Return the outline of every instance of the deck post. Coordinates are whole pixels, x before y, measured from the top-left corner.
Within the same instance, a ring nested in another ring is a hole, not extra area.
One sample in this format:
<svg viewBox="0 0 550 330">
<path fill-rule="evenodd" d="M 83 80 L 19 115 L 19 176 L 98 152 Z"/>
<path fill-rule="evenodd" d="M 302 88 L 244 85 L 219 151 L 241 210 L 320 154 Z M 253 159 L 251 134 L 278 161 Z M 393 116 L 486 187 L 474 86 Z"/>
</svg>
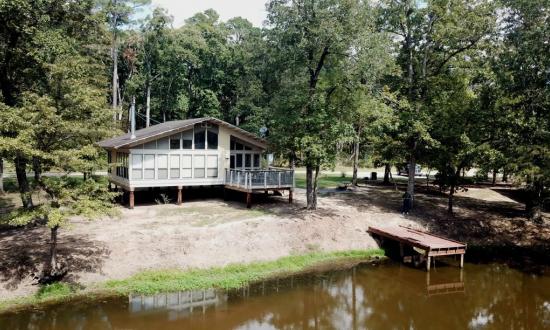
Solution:
<svg viewBox="0 0 550 330">
<path fill-rule="evenodd" d="M 246 194 L 246 202 L 247 208 L 251 208 L 251 194 L 252 193 L 248 192 Z"/>
<path fill-rule="evenodd" d="M 177 192 L 177 205 L 181 205 L 182 203 L 182 188 L 183 187 L 179 186 L 176 188 L 178 189 Z"/>
<path fill-rule="evenodd" d="M 135 191 L 131 190 L 129 192 L 129 207 L 130 209 L 134 209 L 134 192 Z"/>
<path fill-rule="evenodd" d="M 289 204 L 292 204 L 293 202 L 293 189 L 289 189 Z"/>
<path fill-rule="evenodd" d="M 267 171 L 264 171 L 264 188 L 267 188 Z"/>
<path fill-rule="evenodd" d="M 426 263 L 426 270 L 429 271 L 430 271 L 431 258 L 433 257 L 427 256 Z"/>
<path fill-rule="evenodd" d="M 460 268 L 463 268 L 464 266 L 464 254 L 461 254 L 460 257 Z"/>
<path fill-rule="evenodd" d="M 399 244 L 400 250 L 400 257 L 403 258 L 404 256 L 404 245 L 401 241 Z"/>
</svg>

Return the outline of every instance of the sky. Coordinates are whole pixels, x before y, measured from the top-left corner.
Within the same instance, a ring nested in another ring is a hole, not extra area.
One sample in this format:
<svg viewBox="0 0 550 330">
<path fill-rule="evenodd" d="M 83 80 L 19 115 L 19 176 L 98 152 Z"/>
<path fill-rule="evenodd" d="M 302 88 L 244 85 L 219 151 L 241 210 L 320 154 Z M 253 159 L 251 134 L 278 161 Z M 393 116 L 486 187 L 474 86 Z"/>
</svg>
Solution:
<svg viewBox="0 0 550 330">
<path fill-rule="evenodd" d="M 254 26 L 261 27 L 266 17 L 265 4 L 267 0 L 152 0 L 152 5 L 162 7 L 168 10 L 169 15 L 173 16 L 174 20 L 174 27 L 180 27 L 186 19 L 192 16 L 196 13 L 212 8 L 219 14 L 222 21 L 226 21 L 231 18 L 240 16 L 249 20 Z"/>
</svg>

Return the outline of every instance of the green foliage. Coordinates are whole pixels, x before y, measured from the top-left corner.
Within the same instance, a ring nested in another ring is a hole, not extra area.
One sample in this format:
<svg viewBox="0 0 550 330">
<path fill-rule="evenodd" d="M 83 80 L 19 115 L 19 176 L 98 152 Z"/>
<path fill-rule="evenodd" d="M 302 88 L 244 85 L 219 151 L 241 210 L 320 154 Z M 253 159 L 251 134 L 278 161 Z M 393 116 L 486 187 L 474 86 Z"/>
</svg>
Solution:
<svg viewBox="0 0 550 330">
<path fill-rule="evenodd" d="M 65 177 L 44 177 L 41 182 L 41 187 L 47 192 L 48 196 L 44 202 L 30 210 L 24 209 L 17 209 L 10 213 L 3 221 L 12 226 L 22 226 L 32 223 L 42 223 L 51 228 L 63 227 L 67 225 L 70 218 L 74 216 L 81 216 L 87 219 L 94 219 L 103 216 L 113 216 L 117 215 L 117 211 L 113 203 L 114 198 L 119 194 L 115 192 L 109 192 L 105 183 L 100 180 L 96 181 L 93 177 L 84 181 L 77 178 Z"/>
<path fill-rule="evenodd" d="M 244 286 L 253 282 L 278 276 L 301 272 L 320 264 L 353 259 L 358 260 L 384 256 L 384 251 L 379 249 L 371 250 L 356 250 L 327 253 L 319 252 L 304 255 L 284 257 L 275 261 L 254 263 L 243 265 L 231 265 L 220 268 L 214 268 L 203 270 L 197 270 L 183 271 L 179 270 L 145 271 L 124 280 L 114 280 L 106 282 L 105 287 L 123 294 L 132 293 L 150 294 L 155 293 L 197 289 L 216 288 L 230 289 Z"/>
<path fill-rule="evenodd" d="M 69 284 L 65 283 L 55 283 L 51 284 L 42 286 L 36 294 L 35 297 L 38 301 L 42 301 L 53 300 L 57 299 L 64 298 L 74 293 L 75 291 Z"/>
</svg>

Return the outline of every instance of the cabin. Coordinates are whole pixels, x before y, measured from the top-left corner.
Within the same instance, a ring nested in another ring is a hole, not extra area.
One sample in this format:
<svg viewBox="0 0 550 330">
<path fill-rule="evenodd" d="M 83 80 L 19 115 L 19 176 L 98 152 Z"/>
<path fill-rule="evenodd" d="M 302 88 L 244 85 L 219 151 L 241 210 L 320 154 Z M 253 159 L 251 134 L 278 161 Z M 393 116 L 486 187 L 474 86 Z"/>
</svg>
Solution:
<svg viewBox="0 0 550 330">
<path fill-rule="evenodd" d="M 107 150 L 109 185 L 113 184 L 129 193 L 129 207 L 134 208 L 134 191 L 158 187 L 177 187 L 177 203 L 182 204 L 183 188 L 195 186 L 220 186 L 245 193 L 247 205 L 250 209 L 252 194 L 258 192 L 267 193 L 271 191 L 278 192 L 288 190 L 291 203 L 294 185 L 294 171 L 286 169 L 268 167 L 265 160 L 267 145 L 265 140 L 253 134 L 219 119 L 208 117 L 192 119 L 171 121 L 137 130 L 133 129 L 129 133 L 99 142 L 99 146 Z"/>
</svg>

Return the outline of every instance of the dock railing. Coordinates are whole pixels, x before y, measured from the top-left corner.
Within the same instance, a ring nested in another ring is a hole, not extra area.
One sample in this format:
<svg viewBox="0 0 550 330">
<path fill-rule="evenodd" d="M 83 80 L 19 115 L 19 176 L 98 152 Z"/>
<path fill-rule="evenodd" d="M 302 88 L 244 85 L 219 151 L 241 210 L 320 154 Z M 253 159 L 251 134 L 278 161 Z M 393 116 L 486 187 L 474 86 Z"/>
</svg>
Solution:
<svg viewBox="0 0 550 330">
<path fill-rule="evenodd" d="M 237 169 L 226 169 L 225 180 L 225 184 L 231 186 L 246 190 L 277 189 L 289 189 L 294 187 L 294 170 L 277 168 L 270 168 L 266 169 L 249 169 L 245 170 Z"/>
</svg>

